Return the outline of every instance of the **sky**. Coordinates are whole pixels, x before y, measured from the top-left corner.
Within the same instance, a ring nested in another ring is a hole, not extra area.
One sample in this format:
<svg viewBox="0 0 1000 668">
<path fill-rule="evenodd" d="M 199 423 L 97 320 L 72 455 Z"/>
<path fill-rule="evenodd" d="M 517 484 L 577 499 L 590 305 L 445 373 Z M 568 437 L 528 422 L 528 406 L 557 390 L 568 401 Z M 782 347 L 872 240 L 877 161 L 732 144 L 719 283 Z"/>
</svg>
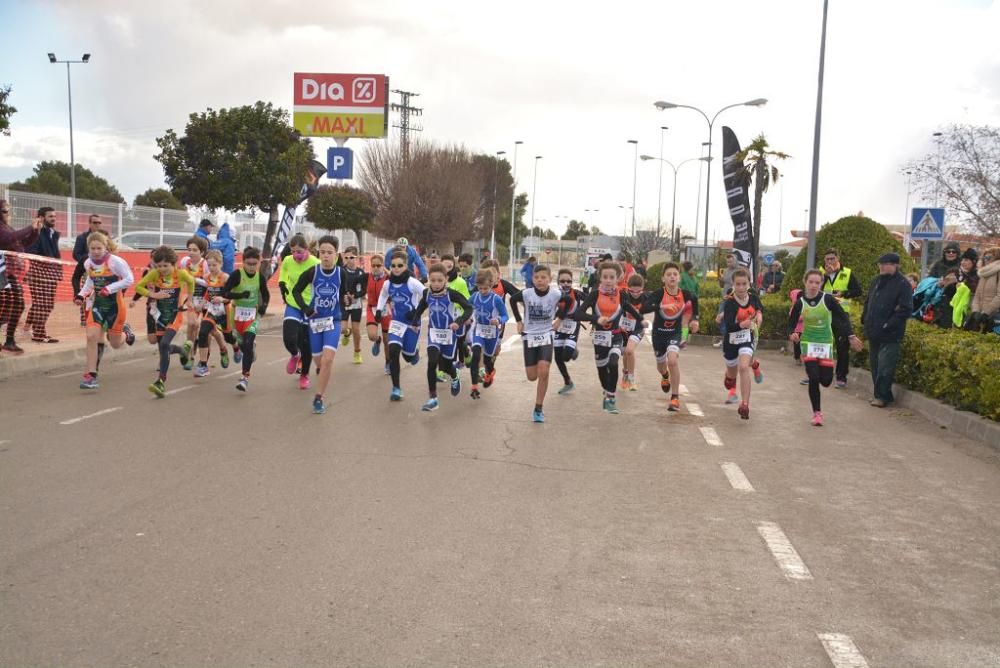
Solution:
<svg viewBox="0 0 1000 668">
<path fill-rule="evenodd" d="M 666 166 L 660 191 L 658 160 L 635 162 L 634 138 L 641 154 L 662 155 L 675 164 L 700 155 L 709 133 L 706 119 L 690 109 L 656 110 L 657 99 L 694 106 L 711 116 L 722 106 L 763 97 L 766 106 L 726 109 L 715 124 L 713 153 L 719 155 L 722 125 L 730 125 L 743 144 L 763 132 L 772 147 L 793 156 L 778 165 L 785 177 L 765 196 L 762 243 L 789 241 L 791 229 L 804 229 L 810 194 L 822 0 L 660 0 L 656 2 L 504 2 L 344 0 L 323 5 L 282 0 L 147 3 L 118 0 L 0 0 L 0 24 L 8 26 L 0 59 L 0 84 L 12 84 L 12 135 L 0 138 L 0 183 L 26 178 L 40 159 L 70 159 L 65 65 L 50 65 L 46 53 L 69 59 L 92 53 L 90 64 L 72 66 L 75 159 L 115 184 L 129 200 L 147 188 L 164 186 L 154 139 L 169 128 L 181 131 L 190 113 L 266 100 L 290 110 L 293 72 L 385 73 L 393 87 L 420 92 L 422 138 L 489 153 L 504 149 L 512 160 L 515 140 L 523 141 L 517 156 L 518 191 L 537 192 L 528 216 L 559 233 L 572 217 L 617 235 L 630 228 L 634 173 L 637 227 L 650 229 L 660 222 L 668 228 L 672 220 L 673 170 Z M 907 192 L 900 165 L 933 152 L 932 133 L 953 123 L 1000 125 L 1000 0 L 830 0 L 817 213 L 819 223 L 860 212 L 888 225 L 904 222 Z M 681 166 L 677 182 L 676 226 L 704 235 L 704 181 L 698 199 L 700 161 Z M 712 163 L 709 240 L 733 238 L 718 158 Z M 324 157 L 329 141 L 314 140 L 316 154 Z M 360 151 L 367 140 L 350 140 L 347 146 Z"/>
</svg>

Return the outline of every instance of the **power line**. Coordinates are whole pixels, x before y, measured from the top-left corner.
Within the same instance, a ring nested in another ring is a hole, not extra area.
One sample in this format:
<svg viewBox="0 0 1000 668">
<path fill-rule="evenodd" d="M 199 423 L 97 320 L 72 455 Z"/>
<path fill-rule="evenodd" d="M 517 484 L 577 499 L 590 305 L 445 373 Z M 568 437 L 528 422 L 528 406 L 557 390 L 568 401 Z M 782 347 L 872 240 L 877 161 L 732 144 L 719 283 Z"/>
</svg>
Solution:
<svg viewBox="0 0 1000 668">
<path fill-rule="evenodd" d="M 411 106 L 410 102 L 412 97 L 416 97 L 421 94 L 395 89 L 390 92 L 392 92 L 400 95 L 400 103 L 393 103 L 390 105 L 392 110 L 400 113 L 399 123 L 392 126 L 400 129 L 401 133 L 401 145 L 403 158 L 404 162 L 408 161 L 409 155 L 410 131 L 416 132 L 423 131 L 423 127 L 411 125 L 410 116 L 421 116 L 423 112 L 423 108 L 418 108 Z"/>
</svg>

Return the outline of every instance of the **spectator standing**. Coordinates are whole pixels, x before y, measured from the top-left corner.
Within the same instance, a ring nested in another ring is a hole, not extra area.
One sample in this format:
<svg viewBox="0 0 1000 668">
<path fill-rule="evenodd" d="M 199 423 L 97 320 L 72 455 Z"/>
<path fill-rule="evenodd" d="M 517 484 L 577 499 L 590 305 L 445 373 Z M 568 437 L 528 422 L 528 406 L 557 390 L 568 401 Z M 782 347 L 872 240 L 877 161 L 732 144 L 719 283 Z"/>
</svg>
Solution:
<svg viewBox="0 0 1000 668">
<path fill-rule="evenodd" d="M 520 273 L 527 289 L 533 285 L 533 277 L 534 267 L 538 260 L 534 256 L 530 256 L 520 270 Z"/>
<path fill-rule="evenodd" d="M 825 271 L 822 289 L 837 298 L 845 312 L 850 315 L 854 300 L 862 296 L 863 292 L 860 282 L 850 269 L 842 265 L 839 251 L 834 248 L 828 248 L 824 254 L 824 265 Z M 849 368 L 850 343 L 843 332 L 835 332 L 835 342 L 837 358 L 835 373 L 835 388 L 840 389 L 846 388 Z"/>
<path fill-rule="evenodd" d="M 722 290 L 722 296 L 724 297 L 732 291 L 733 283 L 732 275 L 738 268 L 736 255 L 732 253 L 728 253 L 725 259 L 726 264 L 724 269 L 719 274 L 719 283 Z"/>
<path fill-rule="evenodd" d="M 91 214 L 88 221 L 88 229 L 76 237 L 72 254 L 73 258 L 77 263 L 71 278 L 71 282 L 73 291 L 73 295 L 79 295 L 85 271 L 84 264 L 89 255 L 89 251 L 87 241 L 91 233 L 95 231 L 101 231 L 103 222 L 99 215 L 95 214 Z M 86 322 L 86 312 L 85 305 L 80 305 L 80 312 L 81 318 L 80 322 L 81 326 L 85 326 Z"/>
<path fill-rule="evenodd" d="M 762 287 L 762 291 L 769 294 L 778 292 L 781 288 L 784 280 L 784 275 L 780 261 L 774 261 L 771 265 L 769 271 L 763 274 Z"/>
<path fill-rule="evenodd" d="M 39 343 L 58 343 L 58 339 L 48 336 L 46 327 L 48 319 L 54 307 L 55 293 L 59 282 L 63 277 L 63 271 L 60 259 L 59 243 L 60 234 L 55 228 L 56 217 L 55 210 L 51 207 L 41 207 L 37 212 L 36 219 L 40 219 L 42 223 L 36 241 L 25 250 L 30 254 L 55 259 L 56 262 L 31 261 L 25 278 L 31 293 L 31 304 L 25 322 L 25 332 L 32 330 L 32 341 Z"/>
<path fill-rule="evenodd" d="M 209 247 L 212 250 L 219 250 L 223 257 L 222 271 L 228 274 L 232 274 L 235 269 L 235 265 L 236 245 L 230 229 L 229 223 L 223 223 L 219 230 L 215 240 L 210 242 Z M 196 234 L 209 239 L 209 233 L 215 226 L 207 219 L 202 221 Z M 207 227 L 204 223 L 208 223 Z"/>
<path fill-rule="evenodd" d="M 949 241 L 945 246 L 942 254 L 942 258 L 934 263 L 931 268 L 929 276 L 942 279 L 949 269 L 958 269 L 960 262 L 960 247 L 958 243 L 954 241 Z"/>
<path fill-rule="evenodd" d="M 689 261 L 685 261 L 682 265 L 683 271 L 681 275 L 680 288 L 695 296 L 699 296 L 700 286 L 694 267 L 693 263 Z"/>
<path fill-rule="evenodd" d="M 25 305 L 23 291 L 19 282 L 24 261 L 11 253 L 23 253 L 26 247 L 35 243 L 41 227 L 41 220 L 36 218 L 31 226 L 16 230 L 10 226 L 11 206 L 6 200 L 0 199 L 0 252 L 6 252 L 5 262 L 6 268 L 6 286 L 0 290 L 0 323 L 7 323 L 6 340 L 1 347 L 3 351 L 19 355 L 24 351 L 16 344 L 15 337 L 16 328 Z"/>
<path fill-rule="evenodd" d="M 978 273 L 979 281 L 970 305 L 970 315 L 966 322 L 965 329 L 972 331 L 982 331 L 988 333 L 1000 324 L 1000 246 L 994 246 L 985 250 L 983 254 L 983 264 Z"/>
<path fill-rule="evenodd" d="M 211 243 L 212 240 L 210 235 L 215 231 L 215 225 L 210 219 L 202 219 L 199 224 L 199 226 L 195 234 L 198 236 L 205 238 L 207 243 Z"/>
<path fill-rule="evenodd" d="M 869 405 L 877 407 L 885 407 L 893 401 L 892 386 L 907 321 L 913 309 L 913 294 L 908 280 L 898 270 L 900 259 L 896 253 L 887 253 L 878 258 L 879 274 L 869 288 L 862 314 L 862 323 L 869 347 L 869 360 L 874 387 L 874 396 Z"/>
</svg>

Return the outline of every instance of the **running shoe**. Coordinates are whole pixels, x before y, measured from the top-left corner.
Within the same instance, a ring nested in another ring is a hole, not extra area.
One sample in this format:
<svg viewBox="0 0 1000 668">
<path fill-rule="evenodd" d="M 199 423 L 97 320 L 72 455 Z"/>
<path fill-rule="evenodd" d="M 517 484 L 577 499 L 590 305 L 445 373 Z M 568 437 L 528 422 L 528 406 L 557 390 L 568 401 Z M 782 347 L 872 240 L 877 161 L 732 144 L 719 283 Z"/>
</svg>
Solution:
<svg viewBox="0 0 1000 668">
<path fill-rule="evenodd" d="M 428 398 L 428 401 L 424 403 L 421 410 L 427 412 L 434 411 L 439 408 L 439 403 L 436 397 Z"/>
<path fill-rule="evenodd" d="M 620 384 L 620 388 L 624 391 L 629 390 L 631 386 L 628 374 L 624 374 Z"/>
<path fill-rule="evenodd" d="M 470 393 L 470 397 L 474 400 L 477 400 L 481 398 L 481 394 L 479 389 L 475 386 L 474 385 Z"/>
<path fill-rule="evenodd" d="M 572 350 L 571 359 L 572 361 L 576 361 L 578 357 L 579 353 L 578 349 L 574 347 Z"/>
<path fill-rule="evenodd" d="M 379 356 L 381 348 L 381 338 L 378 338 L 373 344 L 371 350 L 373 358 Z"/>
<path fill-rule="evenodd" d="M 680 402 L 678 397 L 671 397 L 669 402 L 668 411 L 675 412 L 680 411 Z"/>
<path fill-rule="evenodd" d="M 557 393 L 563 396 L 567 395 L 574 391 L 575 387 L 574 383 L 570 382 L 570 383 L 564 385 Z"/>
<path fill-rule="evenodd" d="M 324 414 L 326 411 L 326 406 L 321 396 L 316 396 L 313 401 L 313 414 Z"/>
<path fill-rule="evenodd" d="M 288 361 L 286 365 L 286 373 L 290 375 L 295 373 L 296 370 L 301 359 L 301 355 L 297 353 L 290 356 Z"/>
<path fill-rule="evenodd" d="M 311 385 L 309 376 L 305 375 L 300 375 L 299 379 L 298 386 L 300 390 L 306 390 L 310 389 Z"/>
<path fill-rule="evenodd" d="M 357 365 L 359 365 L 363 363 L 362 355 L 360 351 L 355 351 L 353 355 L 353 363 Z"/>
<path fill-rule="evenodd" d="M 205 377 L 209 375 L 209 370 L 207 365 L 203 365 L 199 364 L 195 369 L 193 374 L 195 378 L 201 378 Z"/>
<path fill-rule="evenodd" d="M 800 385 L 804 385 L 802 386 L 808 385 L 810 381 L 809 380 L 808 378 L 804 378 L 800 380 Z"/>
<path fill-rule="evenodd" d="M 408 362 L 412 365 L 410 366 L 415 366 L 419 364 L 420 360 L 420 355 L 418 350 L 412 357 Z"/>
<path fill-rule="evenodd" d="M 391 375 L 391 371 L 390 366 L 387 362 L 384 366 L 384 375 L 388 375 L 387 376 Z"/>
<path fill-rule="evenodd" d="M 126 323 L 123 327 L 123 333 L 125 337 L 125 341 L 126 345 L 131 346 L 135 343 L 135 335 L 131 327 Z"/>
<path fill-rule="evenodd" d="M 605 397 L 603 401 L 603 410 L 611 414 L 618 414 L 619 412 L 616 406 L 614 398 Z"/>
<path fill-rule="evenodd" d="M 345 346 L 349 343 L 350 339 L 350 329 L 348 329 L 343 332 L 341 342 L 341 346 Z"/>
<path fill-rule="evenodd" d="M 819 427 L 823 426 L 823 415 L 821 411 L 814 411 L 811 423 L 813 427 L 814 426 Z"/>
<path fill-rule="evenodd" d="M 233 359 L 236 364 L 240 364 L 243 358 L 243 354 L 242 349 L 235 349 Z"/>
<path fill-rule="evenodd" d="M 759 384 L 763 382 L 763 373 L 758 362 L 757 365 L 752 369 L 754 377 L 755 383 Z"/>
<path fill-rule="evenodd" d="M 461 390 L 461 382 L 460 377 L 456 372 L 456 375 L 451 379 L 450 384 L 450 391 L 452 396 L 458 396 Z"/>
<path fill-rule="evenodd" d="M 464 362 L 465 366 L 467 366 L 471 365 L 472 359 L 472 355 L 471 351 L 468 351 L 464 357 Z"/>
<path fill-rule="evenodd" d="M 444 372 L 439 370 L 437 373 L 437 382 L 441 383 L 442 382 L 446 382 L 450 381 L 450 377 Z"/>
<path fill-rule="evenodd" d="M 83 377 L 79 385 L 80 389 L 99 389 L 99 384 L 98 379 L 92 374 L 88 372 Z"/>
<path fill-rule="evenodd" d="M 543 411 L 539 410 L 534 410 L 532 416 L 534 423 L 545 423 L 545 417 Z"/>
<path fill-rule="evenodd" d="M 847 385 L 847 383 L 846 379 L 838 379 L 835 383 L 835 389 L 846 389 Z"/>
<path fill-rule="evenodd" d="M 665 393 L 669 393 L 671 388 L 671 382 L 668 373 L 668 375 L 662 377 L 661 382 L 661 390 Z"/>
<path fill-rule="evenodd" d="M 739 397 L 735 389 L 728 391 L 727 399 L 725 401 L 726 404 L 733 404 L 739 401 Z"/>
<path fill-rule="evenodd" d="M 748 404 L 744 402 L 739 405 L 738 411 L 740 418 L 745 420 L 749 420 L 749 416 L 750 410 Z"/>
<path fill-rule="evenodd" d="M 487 373 L 483 377 L 483 382 L 484 388 L 489 388 L 493 384 L 495 380 L 496 371 L 495 369 Z"/>
<path fill-rule="evenodd" d="M 230 359 L 228 353 L 228 351 L 224 349 L 220 355 L 220 363 L 222 368 L 224 369 L 228 368 L 230 363 Z"/>
<path fill-rule="evenodd" d="M 17 345 L 15 341 L 11 340 L 3 344 L 2 349 L 5 353 L 6 352 L 19 355 L 25 351 Z"/>
<path fill-rule="evenodd" d="M 394 387 L 391 392 L 390 397 L 390 401 L 398 402 L 403 399 L 403 394 L 400 388 Z"/>
<path fill-rule="evenodd" d="M 163 398 L 166 396 L 165 385 L 165 381 L 162 379 L 158 379 L 148 386 L 148 390 L 152 393 L 158 398 Z"/>
<path fill-rule="evenodd" d="M 193 361 L 191 357 L 191 353 L 193 346 L 190 341 L 185 341 L 182 347 L 182 351 L 179 356 L 182 366 L 185 370 L 191 370 L 193 367 Z"/>
<path fill-rule="evenodd" d="M 634 373 L 633 373 L 631 374 L 630 375 L 630 384 L 629 391 L 636 392 L 638 389 Z"/>
<path fill-rule="evenodd" d="M 246 392 L 248 388 L 248 378 L 245 376 L 243 376 L 238 383 L 236 387 L 237 391 Z"/>
</svg>

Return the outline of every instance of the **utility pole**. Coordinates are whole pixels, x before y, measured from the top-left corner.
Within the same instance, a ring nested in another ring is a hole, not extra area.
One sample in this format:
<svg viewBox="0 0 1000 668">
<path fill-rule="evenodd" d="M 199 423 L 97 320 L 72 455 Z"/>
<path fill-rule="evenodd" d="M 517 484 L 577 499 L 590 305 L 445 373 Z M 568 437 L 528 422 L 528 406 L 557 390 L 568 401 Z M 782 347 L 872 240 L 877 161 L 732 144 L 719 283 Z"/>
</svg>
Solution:
<svg viewBox="0 0 1000 668">
<path fill-rule="evenodd" d="M 403 90 L 395 89 L 390 92 L 400 95 L 400 103 L 391 103 L 391 111 L 398 111 L 400 114 L 399 123 L 392 126 L 400 129 L 400 137 L 403 161 L 408 163 L 409 157 L 410 131 L 417 132 L 424 130 L 422 127 L 411 125 L 410 116 L 421 116 L 424 109 L 414 107 L 410 105 L 411 98 L 419 96 L 421 94 Z"/>
</svg>

